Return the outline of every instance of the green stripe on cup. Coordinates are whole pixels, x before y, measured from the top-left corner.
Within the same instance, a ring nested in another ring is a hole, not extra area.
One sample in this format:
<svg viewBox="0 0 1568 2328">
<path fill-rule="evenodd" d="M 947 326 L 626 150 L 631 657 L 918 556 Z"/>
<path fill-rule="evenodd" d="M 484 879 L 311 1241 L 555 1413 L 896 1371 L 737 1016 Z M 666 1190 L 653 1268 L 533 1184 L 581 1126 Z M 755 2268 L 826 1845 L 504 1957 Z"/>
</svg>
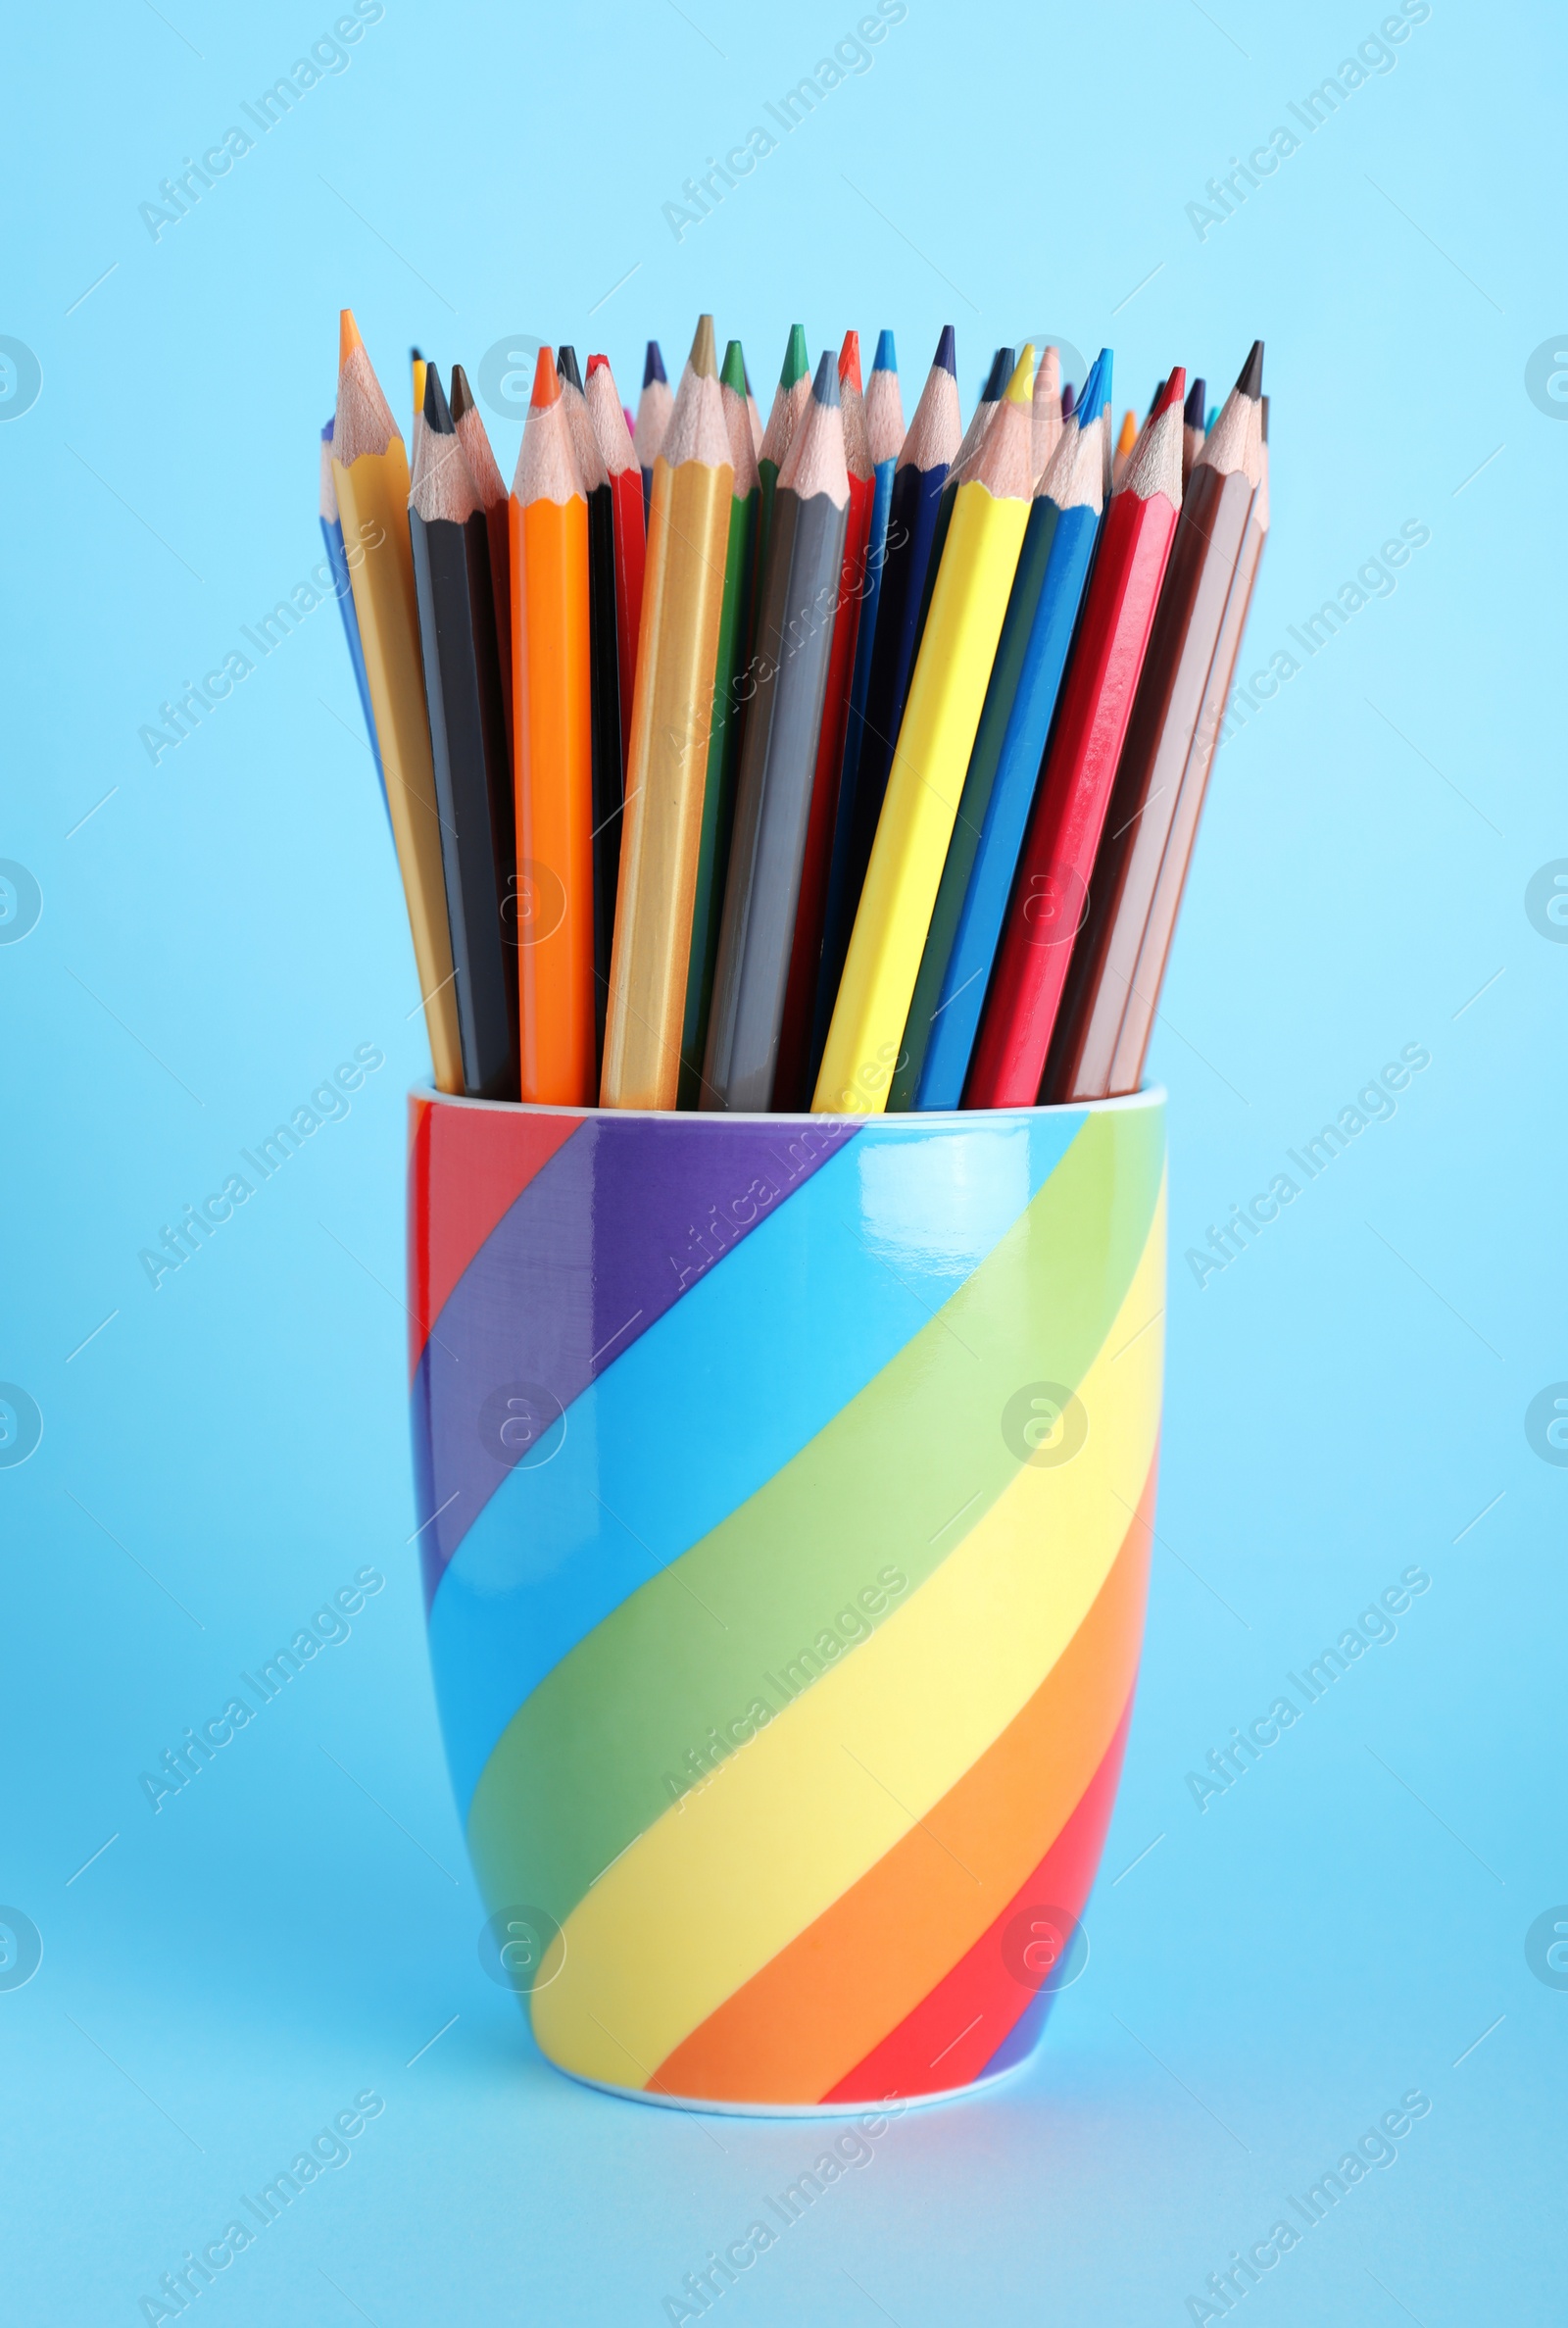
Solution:
<svg viewBox="0 0 1568 2328">
<path fill-rule="evenodd" d="M 858 1595 L 886 1593 L 885 1566 L 906 1577 L 886 1607 L 898 1608 L 959 1543 L 1015 1476 L 1021 1461 L 1003 1418 L 1024 1388 L 1044 1381 L 1075 1390 L 1093 1362 L 1136 1270 L 1156 1206 L 1163 1164 L 1163 1124 L 1155 1107 L 1094 1113 L 1020 1219 L 938 1313 L 814 1440 L 706 1538 L 631 1595 L 562 1660 L 515 1712 L 482 1773 L 469 1810 L 469 1844 L 487 1901 L 534 1900 L 563 1922 L 600 1874 L 700 1776 L 689 1756 L 715 1758 L 710 1726 L 723 1734 L 760 1697 L 776 1714 L 799 1690 L 785 1674 L 823 1635 L 844 1642 L 840 1613 L 871 1626 Z"/>
</svg>

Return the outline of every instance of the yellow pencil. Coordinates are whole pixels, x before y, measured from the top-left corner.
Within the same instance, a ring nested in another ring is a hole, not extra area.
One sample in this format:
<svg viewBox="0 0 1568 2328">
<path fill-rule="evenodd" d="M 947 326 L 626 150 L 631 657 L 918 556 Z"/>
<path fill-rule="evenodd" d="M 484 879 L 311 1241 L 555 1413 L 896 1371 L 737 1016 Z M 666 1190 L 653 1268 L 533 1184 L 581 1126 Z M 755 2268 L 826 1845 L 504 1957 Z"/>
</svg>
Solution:
<svg viewBox="0 0 1568 2328">
<path fill-rule="evenodd" d="M 812 1102 L 813 1112 L 881 1113 L 897 1060 L 1028 518 L 1034 481 L 1031 439 L 1034 350 L 1025 345 L 987 435 L 957 492 Z"/>
<path fill-rule="evenodd" d="M 408 511 L 410 476 L 407 454 L 350 311 L 343 310 L 340 328 L 340 368 L 333 438 L 333 472 L 372 711 L 424 1009 L 436 1087 L 445 1093 L 463 1093 L 464 1078 L 419 636 Z"/>
<path fill-rule="evenodd" d="M 733 478 L 732 458 L 719 386 L 711 317 L 703 316 L 654 469 L 620 865 L 602 1073 L 602 1106 L 668 1111 L 675 1108 Z"/>
</svg>

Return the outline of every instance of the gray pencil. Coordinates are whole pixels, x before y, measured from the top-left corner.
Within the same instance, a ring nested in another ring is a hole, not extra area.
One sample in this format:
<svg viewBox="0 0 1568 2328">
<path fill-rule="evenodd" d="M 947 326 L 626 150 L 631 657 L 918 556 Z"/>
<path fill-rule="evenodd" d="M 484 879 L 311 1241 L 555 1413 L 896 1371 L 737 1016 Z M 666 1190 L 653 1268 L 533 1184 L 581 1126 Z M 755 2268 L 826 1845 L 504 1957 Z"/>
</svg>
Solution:
<svg viewBox="0 0 1568 2328">
<path fill-rule="evenodd" d="M 846 534 L 849 491 L 836 359 L 829 350 L 820 358 L 809 401 L 778 479 L 751 669 L 738 687 L 751 695 L 743 743 L 701 1100 L 704 1109 L 765 1112 L 771 1104 Z"/>
</svg>

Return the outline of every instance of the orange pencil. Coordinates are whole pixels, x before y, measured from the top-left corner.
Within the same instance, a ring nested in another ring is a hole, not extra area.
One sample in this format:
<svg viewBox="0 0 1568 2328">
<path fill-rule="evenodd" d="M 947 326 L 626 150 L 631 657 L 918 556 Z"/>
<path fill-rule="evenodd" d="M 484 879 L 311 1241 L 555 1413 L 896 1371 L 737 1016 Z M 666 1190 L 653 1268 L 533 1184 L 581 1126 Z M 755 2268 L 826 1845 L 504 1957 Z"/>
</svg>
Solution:
<svg viewBox="0 0 1568 2328">
<path fill-rule="evenodd" d="M 551 350 L 541 347 L 510 508 L 517 856 L 516 931 L 518 954 L 520 1100 L 569 1106 L 593 1104 L 596 1076 L 588 522 L 587 505 Z"/>
</svg>

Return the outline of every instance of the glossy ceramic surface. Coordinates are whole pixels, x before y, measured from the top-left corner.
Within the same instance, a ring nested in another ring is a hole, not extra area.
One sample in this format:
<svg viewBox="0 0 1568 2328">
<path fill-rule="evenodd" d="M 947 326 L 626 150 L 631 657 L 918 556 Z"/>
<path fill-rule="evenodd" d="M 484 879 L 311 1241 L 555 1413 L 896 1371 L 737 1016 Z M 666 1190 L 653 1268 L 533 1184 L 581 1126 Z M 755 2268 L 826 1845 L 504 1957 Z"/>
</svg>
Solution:
<svg viewBox="0 0 1568 2328">
<path fill-rule="evenodd" d="M 415 1096 L 411 1099 L 410 1237 L 414 1441 L 432 1667 L 453 1781 L 504 1966 L 546 2056 L 566 2071 L 645 2098 L 790 2110 L 964 2091 L 1022 2060 L 1083 1951 L 1078 1927 L 1113 1801 L 1140 1651 L 1155 1476 L 1164 1303 L 1164 1109 L 1160 1094 L 1077 1108 L 842 1119 L 566 1112 Z"/>
</svg>

